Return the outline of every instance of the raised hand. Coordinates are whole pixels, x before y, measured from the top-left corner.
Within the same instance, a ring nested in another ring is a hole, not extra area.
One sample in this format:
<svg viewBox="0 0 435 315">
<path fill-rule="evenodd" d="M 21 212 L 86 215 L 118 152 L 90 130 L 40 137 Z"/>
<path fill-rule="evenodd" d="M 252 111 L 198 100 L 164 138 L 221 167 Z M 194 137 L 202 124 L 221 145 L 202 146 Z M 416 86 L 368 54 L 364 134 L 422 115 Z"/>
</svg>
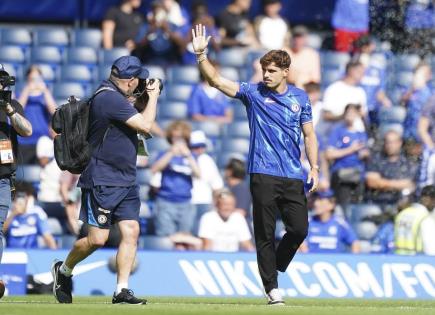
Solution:
<svg viewBox="0 0 435 315">
<path fill-rule="evenodd" d="M 211 36 L 206 37 L 206 27 L 201 24 L 197 24 L 192 30 L 192 43 L 195 54 L 199 54 L 203 53 L 206 49 L 211 38 Z"/>
</svg>

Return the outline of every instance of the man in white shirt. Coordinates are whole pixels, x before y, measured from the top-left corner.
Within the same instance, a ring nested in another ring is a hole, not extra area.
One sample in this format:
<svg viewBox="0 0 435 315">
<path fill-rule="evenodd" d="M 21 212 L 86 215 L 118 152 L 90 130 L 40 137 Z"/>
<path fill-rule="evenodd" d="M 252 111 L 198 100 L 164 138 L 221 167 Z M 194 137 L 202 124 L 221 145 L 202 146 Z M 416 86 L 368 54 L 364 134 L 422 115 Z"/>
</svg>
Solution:
<svg viewBox="0 0 435 315">
<path fill-rule="evenodd" d="M 200 220 L 198 236 L 203 240 L 203 249 L 205 250 L 227 252 L 235 252 L 240 250 L 253 251 L 254 247 L 251 240 L 251 234 L 248 225 L 244 216 L 235 210 L 235 205 L 236 203 L 234 195 L 228 190 L 224 189 L 216 196 L 216 211 L 211 211 L 204 214 Z"/>
<path fill-rule="evenodd" d="M 367 113 L 367 99 L 365 91 L 360 87 L 358 85 L 364 76 L 365 70 L 364 66 L 359 62 L 350 62 L 346 65 L 346 69 L 344 78 L 335 82 L 328 86 L 324 93 L 323 114 L 323 119 L 333 124 L 337 122 L 342 121 L 345 108 L 349 104 L 357 104 L 361 105 L 362 117 L 366 117 Z M 364 131 L 365 129 L 363 119 L 356 122 L 354 127 L 359 131 Z"/>
</svg>

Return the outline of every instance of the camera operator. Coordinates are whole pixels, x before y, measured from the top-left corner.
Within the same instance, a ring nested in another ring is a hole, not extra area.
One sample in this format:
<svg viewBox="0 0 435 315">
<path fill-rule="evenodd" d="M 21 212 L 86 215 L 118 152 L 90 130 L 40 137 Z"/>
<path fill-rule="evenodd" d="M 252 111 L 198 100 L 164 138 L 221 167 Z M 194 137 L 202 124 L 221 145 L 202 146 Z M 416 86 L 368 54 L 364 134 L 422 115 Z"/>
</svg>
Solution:
<svg viewBox="0 0 435 315">
<path fill-rule="evenodd" d="M 3 248 L 3 225 L 6 219 L 8 210 L 10 209 L 12 200 L 11 196 L 11 192 L 14 188 L 14 179 L 17 162 L 17 152 L 18 148 L 17 139 L 17 134 L 24 137 L 29 137 L 32 133 L 32 127 L 28 120 L 24 117 L 23 107 L 15 100 L 11 98 L 11 91 L 6 89 L 15 84 L 15 78 L 9 75 L 0 63 L 0 263 L 2 258 Z"/>
<path fill-rule="evenodd" d="M 65 261 L 55 261 L 52 267 L 54 282 L 53 291 L 58 303 L 72 303 L 71 291 L 72 287 L 71 273 L 76 264 L 83 260 L 98 248 L 105 244 L 109 236 L 109 230 L 112 225 L 117 224 L 121 234 L 117 257 L 117 284 L 112 303 L 145 304 L 146 300 L 136 298 L 128 287 L 128 280 L 136 253 L 139 228 L 138 224 L 140 205 L 139 191 L 136 181 L 136 163 L 138 151 L 138 134 L 148 134 L 156 117 L 156 105 L 162 87 L 160 80 L 147 79 L 148 72 L 137 57 L 129 56 L 122 56 L 114 62 L 109 79 L 102 82 L 99 93 L 95 96 L 90 107 L 88 140 L 93 152 L 90 162 L 80 177 L 78 186 L 82 188 L 82 205 L 80 219 L 88 224 L 88 236 L 76 241 Z"/>
</svg>

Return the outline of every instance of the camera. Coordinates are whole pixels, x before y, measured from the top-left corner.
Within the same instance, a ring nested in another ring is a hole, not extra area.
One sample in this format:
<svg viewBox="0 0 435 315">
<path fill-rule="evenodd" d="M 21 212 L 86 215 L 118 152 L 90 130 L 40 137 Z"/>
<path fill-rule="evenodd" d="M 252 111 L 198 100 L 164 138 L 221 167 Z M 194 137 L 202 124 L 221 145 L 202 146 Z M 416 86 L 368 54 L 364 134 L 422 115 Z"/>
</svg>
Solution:
<svg viewBox="0 0 435 315">
<path fill-rule="evenodd" d="M 11 103 L 11 91 L 4 91 L 3 89 L 10 86 L 14 86 L 15 84 L 15 78 L 14 76 L 10 76 L 4 69 L 2 65 L 0 65 L 0 86 L 1 84 L 2 88 L 0 91 L 0 108 L 2 108 L 6 107 L 8 103 Z"/>
</svg>

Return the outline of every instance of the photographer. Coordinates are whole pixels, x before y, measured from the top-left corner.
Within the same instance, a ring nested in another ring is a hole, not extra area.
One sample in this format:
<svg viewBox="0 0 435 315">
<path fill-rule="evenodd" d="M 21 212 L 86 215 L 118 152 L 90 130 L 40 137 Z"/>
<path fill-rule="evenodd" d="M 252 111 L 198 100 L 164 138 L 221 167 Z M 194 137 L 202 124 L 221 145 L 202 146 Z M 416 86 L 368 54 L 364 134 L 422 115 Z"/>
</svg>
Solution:
<svg viewBox="0 0 435 315">
<path fill-rule="evenodd" d="M 24 137 L 29 137 L 32 133 L 32 125 L 24 118 L 23 107 L 15 100 L 11 99 L 11 91 L 5 90 L 9 87 L 15 85 L 15 78 L 9 75 L 0 64 L 0 263 L 2 258 L 3 246 L 3 225 L 8 211 L 11 207 L 11 189 L 13 189 L 13 180 L 16 168 L 18 144 L 17 143 L 17 134 Z"/>
<path fill-rule="evenodd" d="M 156 116 L 157 100 L 162 88 L 160 80 L 147 79 L 148 72 L 137 57 L 123 56 L 114 61 L 109 79 L 102 82 L 90 106 L 88 140 L 92 150 L 91 160 L 81 175 L 78 185 L 82 190 L 82 205 L 80 217 L 83 222 L 87 223 L 89 231 L 87 236 L 76 241 L 65 262 L 57 261 L 51 266 L 54 280 L 54 295 L 59 303 L 72 303 L 72 286 L 71 273 L 76 264 L 83 260 L 93 252 L 105 244 L 109 236 L 109 229 L 113 224 L 117 224 L 121 234 L 117 257 L 117 284 L 112 303 L 145 304 L 145 300 L 136 298 L 128 287 L 128 280 L 135 257 L 139 232 L 139 216 L 140 204 L 139 191 L 136 181 L 136 164 L 139 142 L 137 133 L 148 135 Z"/>
</svg>

